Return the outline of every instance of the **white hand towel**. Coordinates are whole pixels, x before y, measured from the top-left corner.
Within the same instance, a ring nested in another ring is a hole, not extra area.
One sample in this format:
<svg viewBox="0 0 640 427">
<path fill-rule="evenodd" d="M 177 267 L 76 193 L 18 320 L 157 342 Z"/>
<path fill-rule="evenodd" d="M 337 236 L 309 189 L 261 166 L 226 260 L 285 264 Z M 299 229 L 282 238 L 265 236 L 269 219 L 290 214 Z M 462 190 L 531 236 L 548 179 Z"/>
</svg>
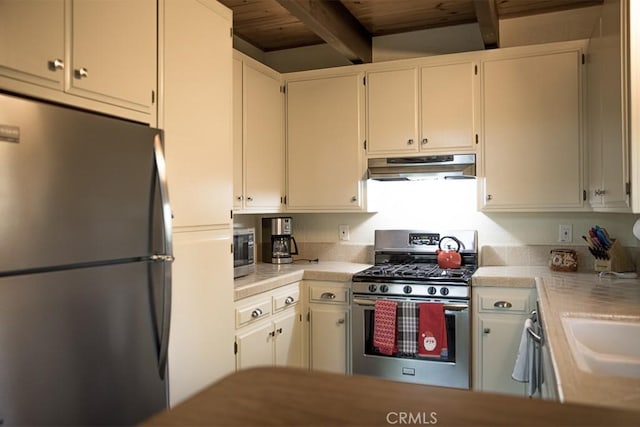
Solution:
<svg viewBox="0 0 640 427">
<path fill-rule="evenodd" d="M 534 345 L 528 337 L 527 328 L 532 327 L 533 323 L 531 319 L 527 318 L 524 324 L 517 356 L 512 375 L 513 379 L 520 382 L 529 382 L 530 378 L 530 370 L 533 366 L 532 354 L 533 356 Z"/>
</svg>

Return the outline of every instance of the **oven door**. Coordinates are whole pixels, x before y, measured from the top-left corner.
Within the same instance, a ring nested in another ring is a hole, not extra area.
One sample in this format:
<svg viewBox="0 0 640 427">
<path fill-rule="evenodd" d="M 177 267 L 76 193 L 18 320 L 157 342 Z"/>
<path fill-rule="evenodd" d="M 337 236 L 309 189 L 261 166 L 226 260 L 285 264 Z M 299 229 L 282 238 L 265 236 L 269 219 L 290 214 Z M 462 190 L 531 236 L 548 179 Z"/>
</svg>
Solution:
<svg viewBox="0 0 640 427">
<path fill-rule="evenodd" d="M 395 297 L 380 297 L 368 295 L 354 295 L 352 299 L 352 359 L 353 373 L 385 378 L 404 382 L 469 389 L 470 385 L 470 322 L 468 301 L 431 298 L 426 299 Z M 396 301 L 412 301 L 418 303 L 431 303 L 438 302 L 444 304 L 448 346 L 448 354 L 446 358 L 435 359 L 395 354 L 391 356 L 383 355 L 373 346 L 374 324 L 374 309 L 375 301 L 380 298 Z"/>
</svg>

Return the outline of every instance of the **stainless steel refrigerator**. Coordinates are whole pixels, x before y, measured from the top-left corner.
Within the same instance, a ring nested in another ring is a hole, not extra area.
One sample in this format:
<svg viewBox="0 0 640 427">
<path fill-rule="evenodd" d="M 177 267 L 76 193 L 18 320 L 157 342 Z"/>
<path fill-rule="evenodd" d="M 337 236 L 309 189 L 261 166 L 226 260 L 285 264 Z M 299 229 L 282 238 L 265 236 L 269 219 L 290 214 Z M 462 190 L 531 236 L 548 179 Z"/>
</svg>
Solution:
<svg viewBox="0 0 640 427">
<path fill-rule="evenodd" d="M 168 199 L 160 131 L 144 125 L 0 93 L 0 425 L 71 425 L 131 425 L 167 407 L 168 388 L 166 371 L 171 297 L 171 212 Z"/>
</svg>

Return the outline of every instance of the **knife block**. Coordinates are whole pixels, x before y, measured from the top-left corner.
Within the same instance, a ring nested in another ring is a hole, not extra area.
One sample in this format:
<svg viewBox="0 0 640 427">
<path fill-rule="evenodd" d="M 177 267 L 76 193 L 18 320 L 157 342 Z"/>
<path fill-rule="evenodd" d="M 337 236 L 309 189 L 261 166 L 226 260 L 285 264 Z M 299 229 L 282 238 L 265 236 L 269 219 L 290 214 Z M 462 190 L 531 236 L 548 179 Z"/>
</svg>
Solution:
<svg viewBox="0 0 640 427">
<path fill-rule="evenodd" d="M 594 271 L 603 271 L 626 272 L 635 271 L 635 267 L 626 251 L 619 242 L 613 239 L 613 245 L 607 250 L 608 259 L 595 259 L 594 266 Z"/>
</svg>

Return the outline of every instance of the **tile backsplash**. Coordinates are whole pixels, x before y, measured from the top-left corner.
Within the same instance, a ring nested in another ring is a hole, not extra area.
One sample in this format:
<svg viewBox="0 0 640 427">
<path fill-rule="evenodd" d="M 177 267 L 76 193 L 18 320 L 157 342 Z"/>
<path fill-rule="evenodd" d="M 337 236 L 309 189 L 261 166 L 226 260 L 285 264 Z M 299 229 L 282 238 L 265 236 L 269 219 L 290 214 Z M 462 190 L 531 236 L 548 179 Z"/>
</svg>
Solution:
<svg viewBox="0 0 640 427">
<path fill-rule="evenodd" d="M 491 246 L 485 245 L 480 248 L 480 266 L 547 266 L 551 249 L 565 248 L 558 245 L 521 245 Z M 374 258 L 373 245 L 359 244 L 352 244 L 336 242 L 321 243 L 313 242 L 298 242 L 299 255 L 294 259 L 318 259 L 322 261 L 338 261 L 373 264 Z M 566 248 L 575 250 L 578 257 L 578 271 L 586 272 L 593 271 L 594 261 L 586 246 L 567 246 Z M 625 247 L 629 254 L 639 272 L 640 260 L 640 247 Z"/>
</svg>

